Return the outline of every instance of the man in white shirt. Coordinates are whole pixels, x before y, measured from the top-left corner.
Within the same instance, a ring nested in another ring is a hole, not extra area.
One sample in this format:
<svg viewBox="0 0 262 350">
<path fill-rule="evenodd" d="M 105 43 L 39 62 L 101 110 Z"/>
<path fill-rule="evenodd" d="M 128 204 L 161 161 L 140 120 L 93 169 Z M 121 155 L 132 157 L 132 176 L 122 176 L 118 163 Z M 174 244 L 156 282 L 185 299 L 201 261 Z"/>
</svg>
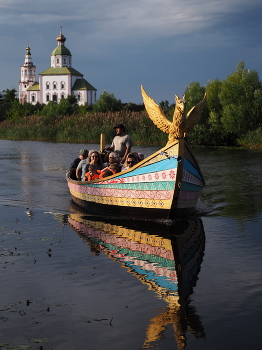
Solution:
<svg viewBox="0 0 262 350">
<path fill-rule="evenodd" d="M 125 161 L 127 156 L 131 151 L 131 148 L 133 145 L 131 137 L 125 133 L 125 128 L 123 124 L 119 124 L 115 126 L 114 125 L 115 132 L 116 130 L 116 135 L 113 140 L 111 146 L 112 147 L 108 147 L 105 149 L 110 149 L 119 154 L 121 161 L 122 165 Z"/>
</svg>

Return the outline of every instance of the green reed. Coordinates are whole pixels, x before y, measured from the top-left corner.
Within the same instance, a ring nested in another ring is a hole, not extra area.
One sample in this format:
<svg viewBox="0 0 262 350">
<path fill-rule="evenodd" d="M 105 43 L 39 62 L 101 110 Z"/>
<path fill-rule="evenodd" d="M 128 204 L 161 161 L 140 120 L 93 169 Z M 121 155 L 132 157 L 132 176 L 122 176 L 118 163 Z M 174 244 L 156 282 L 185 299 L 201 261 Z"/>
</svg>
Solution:
<svg viewBox="0 0 262 350">
<path fill-rule="evenodd" d="M 262 129 L 261 127 L 253 131 L 248 132 L 247 134 L 238 140 L 238 143 L 243 147 L 247 148 L 262 149 Z"/>
<path fill-rule="evenodd" d="M 105 134 L 107 144 L 111 143 L 115 133 L 113 126 L 121 122 L 126 126 L 127 132 L 132 138 L 135 145 L 165 145 L 169 136 L 157 128 L 149 118 L 145 112 L 137 112 L 121 111 L 119 112 L 95 113 L 88 113 L 83 115 L 61 116 L 49 117 L 35 116 L 25 117 L 14 120 L 6 120 L 0 123 L 0 138 L 4 139 L 21 140 L 34 140 L 64 142 L 93 143 L 99 143 L 101 133 Z"/>
</svg>

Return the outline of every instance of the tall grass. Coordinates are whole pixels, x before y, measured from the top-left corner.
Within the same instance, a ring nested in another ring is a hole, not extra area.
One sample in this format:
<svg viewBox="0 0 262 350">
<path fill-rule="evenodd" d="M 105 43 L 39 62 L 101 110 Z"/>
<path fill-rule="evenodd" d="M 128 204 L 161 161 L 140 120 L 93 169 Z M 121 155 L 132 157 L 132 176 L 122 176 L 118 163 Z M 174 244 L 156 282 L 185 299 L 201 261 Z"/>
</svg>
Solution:
<svg viewBox="0 0 262 350">
<path fill-rule="evenodd" d="M 242 146 L 246 148 L 262 149 L 262 129 L 261 127 L 253 131 L 248 132 L 247 134 L 238 140 L 238 143 Z"/>
<path fill-rule="evenodd" d="M 101 133 L 104 133 L 106 137 L 106 143 L 111 143 L 112 139 L 115 135 L 114 126 L 119 123 L 123 123 L 127 129 L 127 133 L 132 137 L 134 145 L 162 145 L 166 144 L 168 136 L 158 129 L 149 118 L 145 112 L 136 112 L 123 111 L 119 112 L 95 113 L 88 113 L 84 115 L 61 116 L 51 117 L 33 116 L 20 118 L 15 120 L 6 120 L 0 123 L 0 138 L 4 139 L 19 140 L 34 140 L 82 143 L 99 143 Z"/>
</svg>

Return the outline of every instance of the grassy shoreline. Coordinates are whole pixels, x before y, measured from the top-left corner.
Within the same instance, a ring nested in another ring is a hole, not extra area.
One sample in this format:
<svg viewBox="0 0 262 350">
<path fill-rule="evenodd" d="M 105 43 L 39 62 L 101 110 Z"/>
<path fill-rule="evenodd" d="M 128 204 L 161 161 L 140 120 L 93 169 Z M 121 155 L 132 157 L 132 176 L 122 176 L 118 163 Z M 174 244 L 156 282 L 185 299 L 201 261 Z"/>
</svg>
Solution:
<svg viewBox="0 0 262 350">
<path fill-rule="evenodd" d="M 122 111 L 118 112 L 96 113 L 87 113 L 82 115 L 60 116 L 51 117 L 41 116 L 32 116 L 19 118 L 10 120 L 6 120 L 0 123 L 0 139 L 15 140 L 47 141 L 56 142 L 81 143 L 99 143 L 101 133 L 105 133 L 106 143 L 109 144 L 115 135 L 114 126 L 119 123 L 123 123 L 127 129 L 127 133 L 132 137 L 134 145 L 155 146 L 164 146 L 168 140 L 168 135 L 157 128 L 150 119 L 146 112 L 137 112 Z M 248 133 L 238 140 L 238 147 L 248 149 L 262 149 L 262 128 L 258 129 Z M 232 147 L 229 145 L 220 145 L 223 147 Z"/>
<path fill-rule="evenodd" d="M 132 137 L 134 144 L 139 145 L 164 145 L 167 140 L 167 135 L 160 131 L 152 122 L 148 117 L 146 113 L 138 112 L 129 112 L 124 111 L 120 112 L 96 113 L 88 113 L 84 115 L 60 116 L 49 118 L 48 117 L 36 116 L 25 117 L 14 120 L 6 120 L 0 123 L 0 138 L 4 139 L 17 140 L 55 141 L 60 142 L 89 143 L 99 143 L 101 133 L 105 133 L 106 143 L 111 143 L 112 138 L 115 136 L 114 125 L 122 123 L 126 126 L 128 134 Z"/>
</svg>

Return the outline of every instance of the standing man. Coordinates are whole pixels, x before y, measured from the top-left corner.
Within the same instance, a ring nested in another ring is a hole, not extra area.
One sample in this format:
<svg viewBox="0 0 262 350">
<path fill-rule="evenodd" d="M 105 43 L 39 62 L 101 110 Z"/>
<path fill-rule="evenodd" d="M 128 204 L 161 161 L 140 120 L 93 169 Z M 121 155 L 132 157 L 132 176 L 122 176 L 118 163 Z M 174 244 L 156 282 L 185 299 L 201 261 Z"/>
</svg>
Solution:
<svg viewBox="0 0 262 350">
<path fill-rule="evenodd" d="M 125 128 L 123 124 L 119 124 L 115 126 L 114 127 L 116 134 L 112 142 L 111 147 L 107 147 L 107 149 L 110 149 L 120 155 L 122 165 L 125 161 L 127 156 L 131 151 L 131 148 L 133 145 L 131 137 L 125 133 Z"/>
</svg>

